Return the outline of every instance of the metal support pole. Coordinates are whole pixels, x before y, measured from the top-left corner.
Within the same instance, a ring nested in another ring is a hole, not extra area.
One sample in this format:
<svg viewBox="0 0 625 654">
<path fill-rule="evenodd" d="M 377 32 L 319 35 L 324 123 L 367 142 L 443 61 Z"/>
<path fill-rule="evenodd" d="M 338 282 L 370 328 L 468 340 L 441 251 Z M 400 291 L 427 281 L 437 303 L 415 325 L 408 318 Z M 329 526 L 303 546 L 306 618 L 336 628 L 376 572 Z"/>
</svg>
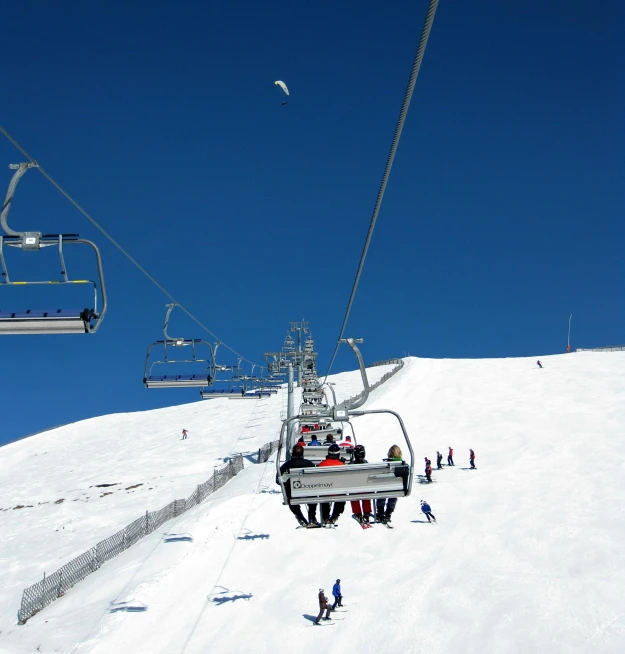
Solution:
<svg viewBox="0 0 625 654">
<path fill-rule="evenodd" d="M 333 399 L 333 405 L 336 406 L 337 406 L 336 394 L 335 393 L 334 388 L 333 388 L 335 384 L 328 382 L 327 381 L 324 385 L 329 387 L 331 391 Z"/>
<path fill-rule="evenodd" d="M 294 403 L 294 374 L 292 362 L 289 362 L 288 369 L 288 393 L 287 416 L 287 420 L 295 416 Z M 286 457 L 287 462 L 290 459 L 292 448 L 294 426 L 294 422 L 289 422 L 288 424 Z"/>
<path fill-rule="evenodd" d="M 570 352 L 570 338 L 571 324 L 572 314 L 570 314 L 568 328 L 567 348 L 567 353 Z"/>
</svg>

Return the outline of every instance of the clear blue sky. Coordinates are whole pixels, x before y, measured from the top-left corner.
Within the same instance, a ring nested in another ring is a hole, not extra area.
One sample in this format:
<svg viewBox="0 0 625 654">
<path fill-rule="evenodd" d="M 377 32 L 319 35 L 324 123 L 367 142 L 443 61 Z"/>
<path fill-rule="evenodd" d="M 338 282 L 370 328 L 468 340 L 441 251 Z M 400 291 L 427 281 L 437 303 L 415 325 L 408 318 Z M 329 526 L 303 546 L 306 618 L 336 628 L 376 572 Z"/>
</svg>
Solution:
<svg viewBox="0 0 625 654">
<path fill-rule="evenodd" d="M 347 302 L 428 2 L 149 2 L 12 2 L 3 9 L 1 124 L 166 287 L 222 339 L 251 359 L 261 362 L 263 351 L 280 348 L 289 320 L 305 318 L 311 322 L 323 371 L 327 367 Z M 347 334 L 366 338 L 363 350 L 367 361 L 410 353 L 426 357 L 536 356 L 565 351 L 569 313 L 573 313 L 572 347 L 625 343 L 623 182 L 625 169 L 624 6 L 615 0 L 554 2 L 492 0 L 475 3 L 441 0 Z M 111 308 L 96 336 L 1 337 L 2 411 L 0 443 L 50 426 L 104 413 L 138 410 L 196 400 L 197 390 L 145 390 L 141 384 L 146 347 L 160 337 L 166 299 L 37 172 L 29 172 L 20 183 L 10 219 L 13 228 L 80 233 L 101 245 Z M 73 301 L 25 296 L 5 287 L 0 298 L 0 309 L 75 306 Z M 10 178 L 9 164 L 23 159 L 3 137 L 0 143 L 2 194 Z M 51 256 L 17 253 L 13 265 L 49 263 L 52 277 L 59 269 Z M 181 313 L 171 330 L 187 337 L 203 336 Z M 78 278 L 94 275 L 85 260 L 67 257 L 70 270 Z M 282 78 L 292 90 L 287 106 L 273 81 Z M 336 371 L 355 366 L 347 352 L 338 359 Z"/>
</svg>

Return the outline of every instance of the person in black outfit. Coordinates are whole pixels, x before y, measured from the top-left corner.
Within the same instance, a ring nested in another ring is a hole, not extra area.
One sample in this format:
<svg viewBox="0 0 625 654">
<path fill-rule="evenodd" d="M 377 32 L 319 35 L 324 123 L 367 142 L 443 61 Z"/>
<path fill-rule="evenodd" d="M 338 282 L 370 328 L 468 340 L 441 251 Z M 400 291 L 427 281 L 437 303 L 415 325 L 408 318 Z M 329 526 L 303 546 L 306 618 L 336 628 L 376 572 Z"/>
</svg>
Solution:
<svg viewBox="0 0 625 654">
<path fill-rule="evenodd" d="M 296 444 L 293 448 L 292 457 L 280 467 L 280 473 L 283 474 L 290 471 L 293 468 L 297 468 L 314 467 L 314 463 L 304 458 L 304 451 L 302 445 Z M 289 508 L 296 518 L 301 526 L 315 525 L 319 524 L 316 519 L 317 504 L 308 504 L 308 522 L 303 516 L 300 505 L 289 505 Z M 285 485 L 287 497 L 290 502 L 291 497 L 291 485 L 290 480 Z M 276 483 L 280 483 L 276 475 Z"/>
</svg>

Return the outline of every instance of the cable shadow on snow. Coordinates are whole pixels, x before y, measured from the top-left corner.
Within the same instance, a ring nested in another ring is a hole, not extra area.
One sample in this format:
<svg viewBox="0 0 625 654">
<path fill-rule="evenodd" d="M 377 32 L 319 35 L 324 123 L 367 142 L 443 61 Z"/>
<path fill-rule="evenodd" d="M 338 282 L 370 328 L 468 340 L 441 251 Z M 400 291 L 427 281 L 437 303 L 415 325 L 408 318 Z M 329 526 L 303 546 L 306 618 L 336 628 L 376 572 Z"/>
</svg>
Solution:
<svg viewBox="0 0 625 654">
<path fill-rule="evenodd" d="M 209 601 L 219 606 L 225 604 L 229 602 L 234 602 L 242 599 L 248 602 L 254 595 L 250 593 L 240 593 L 239 594 L 237 590 L 234 595 L 222 595 L 218 597 L 214 597 L 208 596 Z"/>
<path fill-rule="evenodd" d="M 256 450 L 252 452 L 240 452 L 235 456 L 240 456 L 246 459 L 249 463 L 256 464 L 258 463 L 258 451 Z M 224 463 L 228 463 L 229 461 L 233 460 L 233 457 L 225 457 L 223 460 Z"/>
<path fill-rule="evenodd" d="M 271 534 L 261 533 L 256 533 L 246 528 L 246 534 L 242 535 L 236 537 L 236 540 L 250 540 L 248 541 L 258 540 L 269 539 Z"/>
<path fill-rule="evenodd" d="M 163 533 L 163 540 L 165 543 L 176 542 L 193 542 L 193 538 L 190 534 L 186 533 Z"/>
<path fill-rule="evenodd" d="M 281 494 L 281 491 L 276 489 L 270 489 L 266 486 L 262 486 L 260 491 L 259 489 L 258 493 L 261 494 L 265 494 L 276 495 Z"/>
<path fill-rule="evenodd" d="M 130 600 L 132 601 L 110 602 L 109 613 L 126 612 L 142 612 L 147 611 L 148 607 L 141 602 Z"/>
</svg>

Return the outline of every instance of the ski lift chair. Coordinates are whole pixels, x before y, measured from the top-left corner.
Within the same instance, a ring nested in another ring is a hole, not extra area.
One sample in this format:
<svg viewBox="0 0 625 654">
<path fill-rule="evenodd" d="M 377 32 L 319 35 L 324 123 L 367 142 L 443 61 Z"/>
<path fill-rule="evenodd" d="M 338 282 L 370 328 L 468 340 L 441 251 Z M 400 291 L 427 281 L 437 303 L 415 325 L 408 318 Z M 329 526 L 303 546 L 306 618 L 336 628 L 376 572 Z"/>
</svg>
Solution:
<svg viewBox="0 0 625 654">
<path fill-rule="evenodd" d="M 212 385 L 215 376 L 214 351 L 210 343 L 202 339 L 193 339 L 173 338 L 168 335 L 167 328 L 171 312 L 177 304 L 168 304 L 163 331 L 165 339 L 153 343 L 148 347 L 145 364 L 143 382 L 145 387 L 149 389 L 156 388 L 201 388 Z M 196 369 L 200 368 L 195 364 L 202 364 L 203 371 L 193 374 L 182 374 L 164 375 L 154 374 L 154 367 L 162 371 L 162 365 L 179 366 L 192 363 Z M 164 355 L 162 359 L 157 359 L 150 362 L 152 348 L 163 349 Z M 190 348 L 191 355 L 186 357 L 175 356 L 175 358 L 170 358 L 170 350 L 185 352 L 184 348 Z M 206 351 L 207 355 L 198 354 L 199 349 Z"/>
<path fill-rule="evenodd" d="M 11 179 L 0 217 L 0 224 L 5 234 L 0 236 L 0 264 L 2 268 L 0 287 L 47 286 L 54 284 L 65 285 L 91 285 L 93 289 L 93 300 L 91 308 L 59 309 L 30 309 L 18 311 L 0 308 L 0 335 L 28 334 L 34 335 L 47 334 L 63 334 L 96 333 L 107 311 L 107 299 L 100 251 L 94 243 L 88 240 L 79 238 L 78 234 L 43 234 L 39 232 L 16 232 L 8 226 L 7 219 L 17 184 L 21 178 L 29 169 L 38 167 L 37 163 L 21 163 L 8 166 L 16 171 Z M 20 249 L 25 252 L 36 251 L 49 247 L 58 249 L 62 279 L 45 281 L 11 281 L 5 256 L 5 247 Z M 64 246 L 77 244 L 89 246 L 95 252 L 102 306 L 98 311 L 98 284 L 92 280 L 74 280 L 69 278 L 64 257 Z"/>
<path fill-rule="evenodd" d="M 342 406 L 332 408 L 332 420 L 351 424 L 349 418 L 371 414 L 388 413 L 396 417 L 399 423 L 410 454 L 410 462 L 396 461 L 385 461 L 353 465 L 300 468 L 293 468 L 285 474 L 280 473 L 280 456 L 285 444 L 285 434 L 287 425 L 292 421 L 306 419 L 303 415 L 287 419 L 283 424 L 276 459 L 277 474 L 283 493 L 284 503 L 289 505 L 310 504 L 396 497 L 405 497 L 410 495 L 412 486 L 414 458 L 412 447 L 402 420 L 398 414 L 390 410 L 365 410 L 351 411 Z M 314 450 L 324 450 L 323 459 L 327 453 L 327 448 L 318 446 L 306 446 L 304 457 L 313 461 L 321 460 Z M 290 499 L 288 498 L 285 485 L 289 480 L 291 488 Z M 344 448 L 345 454 L 349 448 Z"/>
</svg>

